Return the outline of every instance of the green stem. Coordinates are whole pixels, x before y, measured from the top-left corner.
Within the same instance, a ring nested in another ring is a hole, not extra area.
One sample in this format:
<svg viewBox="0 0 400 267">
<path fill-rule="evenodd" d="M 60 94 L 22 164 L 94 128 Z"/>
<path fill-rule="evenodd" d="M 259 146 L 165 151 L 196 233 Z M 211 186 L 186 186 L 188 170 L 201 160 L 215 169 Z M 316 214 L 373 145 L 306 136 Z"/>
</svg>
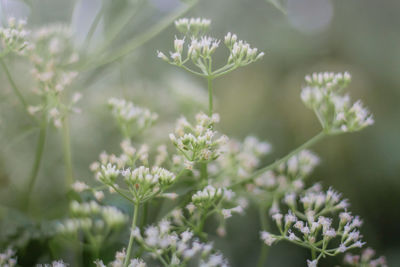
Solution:
<svg viewBox="0 0 400 267">
<path fill-rule="evenodd" d="M 209 116 L 211 117 L 213 113 L 213 98 L 212 81 L 212 77 L 208 76 L 207 80 L 208 82 L 208 86 L 209 102 Z"/>
<path fill-rule="evenodd" d="M 103 4 L 102 4 L 92 23 L 85 39 L 84 44 L 85 44 L 84 47 L 88 49 L 89 47 L 90 49 L 90 42 L 97 27 L 103 15 L 105 9 L 105 5 Z"/>
<path fill-rule="evenodd" d="M 71 148 L 70 135 L 68 117 L 66 116 L 63 120 L 63 148 L 64 154 L 65 172 L 66 178 L 67 188 L 69 188 L 73 182 L 74 178 L 73 172 L 72 159 Z"/>
<path fill-rule="evenodd" d="M 265 215 L 265 212 L 268 208 L 262 205 L 260 205 L 259 209 L 259 213 L 262 230 L 267 231 L 269 231 L 269 227 L 268 220 Z M 263 267 L 265 264 L 268 254 L 269 247 L 266 244 L 262 243 L 262 245 L 258 263 L 257 267 Z"/>
<path fill-rule="evenodd" d="M 258 170 L 250 177 L 232 185 L 229 187 L 232 187 L 243 184 L 248 183 L 252 181 L 259 176 L 264 173 L 270 170 L 272 170 L 279 166 L 281 164 L 285 162 L 293 156 L 297 154 L 301 151 L 315 144 L 321 140 L 328 135 L 326 132 L 322 131 L 316 135 L 306 142 L 285 156 L 281 158 L 273 163 L 265 167 Z"/>
<path fill-rule="evenodd" d="M 88 70 L 96 68 L 111 63 L 128 54 L 150 40 L 161 32 L 171 24 L 175 20 L 179 17 L 187 12 L 194 7 L 198 0 L 194 0 L 189 4 L 184 6 L 165 18 L 145 32 L 134 38 L 126 44 L 116 51 L 105 58 L 96 62 L 94 64 L 88 63 L 90 64 L 84 66 L 79 70 Z"/>
<path fill-rule="evenodd" d="M 312 260 L 315 260 L 316 258 L 316 253 L 315 249 L 312 248 L 311 250 Z"/>
<path fill-rule="evenodd" d="M 7 78 L 10 84 L 13 91 L 23 106 L 24 109 L 27 114 L 31 117 L 31 116 L 28 111 L 28 105 L 21 92 L 14 81 L 6 65 L 2 59 L 0 57 L 0 62 L 3 68 Z"/>
<path fill-rule="evenodd" d="M 126 253 L 127 253 L 126 256 L 124 264 L 124 267 L 127 267 L 129 264 L 131 252 L 134 241 L 133 230 L 135 230 L 136 226 L 137 219 L 138 215 L 138 212 L 140 204 L 141 203 L 137 202 L 135 204 L 133 217 L 132 222 L 131 230 L 130 234 L 130 238 L 128 246 Z"/>
<path fill-rule="evenodd" d="M 35 155 L 35 159 L 31 172 L 30 179 L 29 179 L 27 191 L 25 195 L 25 200 L 24 207 L 26 210 L 29 208 L 29 204 L 34 187 L 40 167 L 40 165 L 42 158 L 44 150 L 45 143 L 47 132 L 47 119 L 44 115 L 43 120 L 42 125 L 41 125 L 38 139 L 36 151 Z"/>
</svg>

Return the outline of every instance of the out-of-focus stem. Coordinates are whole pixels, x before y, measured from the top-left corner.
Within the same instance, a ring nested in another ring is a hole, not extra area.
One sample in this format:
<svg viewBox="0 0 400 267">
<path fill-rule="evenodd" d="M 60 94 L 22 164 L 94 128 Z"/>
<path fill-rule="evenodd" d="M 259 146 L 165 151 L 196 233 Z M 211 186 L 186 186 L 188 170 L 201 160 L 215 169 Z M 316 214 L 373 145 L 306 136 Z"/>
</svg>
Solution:
<svg viewBox="0 0 400 267">
<path fill-rule="evenodd" d="M 27 191 L 25 195 L 24 208 L 26 211 L 29 207 L 29 203 L 31 199 L 31 195 L 34 188 L 35 183 L 37 179 L 38 174 L 44 150 L 46 137 L 47 133 L 47 119 L 44 115 L 43 120 L 40 129 L 36 150 L 34 163 L 31 172 L 30 179 L 29 179 Z"/>
<path fill-rule="evenodd" d="M 73 182 L 74 178 L 73 172 L 72 159 L 71 149 L 70 136 L 69 123 L 67 115 L 63 120 L 62 131 L 63 131 L 62 136 L 63 134 L 63 148 L 64 156 L 65 172 L 66 178 L 67 188 L 69 188 Z"/>
<path fill-rule="evenodd" d="M 208 77 L 207 82 L 208 80 L 208 86 L 209 102 L 209 116 L 211 117 L 213 113 L 213 94 L 212 81 L 212 77 Z"/>
<path fill-rule="evenodd" d="M 173 21 L 187 12 L 194 7 L 198 0 L 192 0 L 189 4 L 184 6 L 180 8 L 176 11 L 163 19 L 158 23 L 145 32 L 141 34 L 134 38 L 119 49 L 109 55 L 101 60 L 93 62 L 88 62 L 90 63 L 78 69 L 82 71 L 93 69 L 113 62 L 126 55 L 130 53 L 157 35 L 170 25 Z"/>
<path fill-rule="evenodd" d="M 265 210 L 269 209 L 262 205 L 260 205 L 259 208 L 259 214 L 262 230 L 267 231 L 269 231 L 269 228 L 268 221 L 265 215 Z M 263 267 L 265 264 L 268 254 L 269 247 L 266 244 L 262 243 L 259 259 L 257 266 L 259 267 Z"/>
<path fill-rule="evenodd" d="M 290 153 L 271 164 L 265 167 L 258 170 L 250 177 L 246 179 L 244 179 L 235 184 L 234 184 L 229 187 L 232 187 L 250 182 L 259 176 L 267 171 L 271 170 L 275 168 L 281 164 L 287 161 L 288 159 L 297 154 L 302 150 L 303 150 L 315 144 L 321 140 L 329 134 L 324 131 L 322 131 L 316 135 L 306 142 L 297 148 L 290 152 Z"/>
</svg>

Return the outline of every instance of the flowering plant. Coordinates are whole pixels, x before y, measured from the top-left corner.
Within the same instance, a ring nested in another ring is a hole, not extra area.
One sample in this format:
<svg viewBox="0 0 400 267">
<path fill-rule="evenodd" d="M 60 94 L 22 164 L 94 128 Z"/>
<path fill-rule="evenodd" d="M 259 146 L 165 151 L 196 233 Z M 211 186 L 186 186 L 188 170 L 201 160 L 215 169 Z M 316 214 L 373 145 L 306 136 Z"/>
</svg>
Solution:
<svg viewBox="0 0 400 267">
<path fill-rule="evenodd" d="M 37 95 L 36 104 L 28 104 L 18 90 L 14 88 L 24 107 L 40 130 L 37 152 L 23 208 L 29 209 L 31 191 L 36 181 L 49 123 L 63 131 L 67 186 L 73 190 L 68 193 L 69 209 L 65 218 L 51 221 L 51 239 L 55 242 L 66 243 L 70 242 L 90 255 L 90 264 L 100 267 L 104 266 L 125 267 L 163 266 L 168 267 L 189 266 L 216 267 L 229 266 L 229 257 L 224 256 L 212 234 L 224 239 L 227 234 L 226 226 L 232 216 L 242 216 L 255 207 L 260 211 L 261 225 L 259 242 L 263 244 L 258 265 L 264 266 L 268 246 L 284 241 L 310 250 L 310 256 L 306 263 L 310 267 L 316 266 L 326 257 L 344 257 L 344 263 L 349 266 L 386 266 L 384 258 L 372 259 L 374 253 L 369 248 L 359 256 L 348 253 L 365 245 L 361 234 L 362 220 L 349 211 L 349 202 L 333 189 L 324 190 L 320 184 L 309 185 L 307 180 L 321 159 L 309 148 L 326 137 L 359 131 L 374 123 L 373 117 L 360 101 L 352 103 L 345 91 L 351 80 L 350 73 L 316 73 L 306 76 L 300 96 L 306 107 L 313 110 L 321 126 L 321 131 L 302 145 L 268 165 L 263 165 L 264 157 L 271 152 L 271 145 L 250 134 L 241 142 L 220 132 L 218 125 L 221 119 L 214 105 L 214 80 L 240 68 L 261 60 L 266 55 L 229 31 L 222 40 L 209 36 L 211 20 L 199 18 L 185 18 L 174 21 L 179 34 L 174 38 L 172 51 L 167 54 L 157 50 L 158 58 L 189 73 L 204 79 L 208 89 L 208 108 L 197 112 L 194 118 L 178 117 L 174 131 L 159 140 L 144 142 L 140 139 L 154 128 L 161 116 L 126 99 L 113 97 L 107 102 L 121 138 L 119 155 L 103 152 L 90 166 L 94 179 L 89 182 L 76 180 L 73 174 L 69 143 L 68 115 L 81 111 L 75 106 L 82 96 L 77 91 L 67 103 L 64 97 L 65 89 L 71 87 L 78 77 L 81 60 L 71 39 L 72 31 L 67 27 L 59 25 L 37 30 L 30 35 L 24 30 L 25 22 L 11 19 L 6 29 L 0 28 L 0 60 L 12 53 L 24 56 L 34 66 L 31 74 L 35 85 L 33 92 Z M 15 266 L 18 262 L 11 248 L 0 254 L 0 266 Z M 114 259 L 103 257 L 109 243 L 118 246 Z M 216 55 L 224 57 L 225 66 L 215 67 Z M 64 261 L 54 261 L 50 266 L 65 266 Z M 226 46 L 225 54 L 218 55 L 220 46 Z M 274 227 L 268 226 L 268 221 L 274 221 Z M 149 210 L 153 208 L 153 216 L 149 216 Z M 9 79 L 10 74 L 5 66 Z"/>
</svg>

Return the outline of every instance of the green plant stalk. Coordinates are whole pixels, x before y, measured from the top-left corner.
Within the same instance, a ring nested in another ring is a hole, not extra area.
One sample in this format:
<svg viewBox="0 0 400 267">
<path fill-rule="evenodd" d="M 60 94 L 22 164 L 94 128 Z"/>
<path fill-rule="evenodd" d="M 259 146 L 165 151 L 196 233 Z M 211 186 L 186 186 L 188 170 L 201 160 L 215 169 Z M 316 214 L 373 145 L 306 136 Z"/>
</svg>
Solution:
<svg viewBox="0 0 400 267">
<path fill-rule="evenodd" d="M 135 204 L 133 217 L 131 229 L 129 242 L 128 247 L 126 252 L 126 256 L 124 264 L 124 267 L 127 267 L 129 264 L 132 248 L 134 241 L 134 237 L 132 231 L 136 228 L 136 224 L 138 215 L 138 211 L 141 203 L 137 202 Z"/>
<path fill-rule="evenodd" d="M 43 117 L 43 121 L 40 130 L 37 145 L 35 156 L 35 160 L 31 171 L 30 179 L 29 179 L 27 191 L 25 195 L 24 208 L 26 211 L 29 207 L 29 203 L 31 199 L 31 195 L 34 188 L 35 183 L 37 179 L 38 174 L 44 150 L 46 137 L 47 133 L 47 119 L 44 115 Z"/>
<path fill-rule="evenodd" d="M 90 62 L 79 69 L 82 71 L 93 69 L 113 62 L 126 55 L 130 53 L 157 35 L 170 25 L 173 21 L 187 12 L 194 7 L 198 0 L 192 0 L 191 3 L 180 8 L 175 12 L 166 17 L 147 31 L 141 34 L 134 38 L 126 44 L 121 48 L 103 59 L 96 62 Z"/>
<path fill-rule="evenodd" d="M 21 92 L 17 86 L 10 73 L 4 61 L 0 58 L 0 63 L 2 66 L 13 91 L 22 105 L 24 109 L 24 111 L 30 116 L 28 117 L 32 117 L 29 113 L 28 110 L 28 105 L 26 101 Z M 36 118 L 34 117 L 33 117 L 35 121 L 37 122 Z"/>
<path fill-rule="evenodd" d="M 260 205 L 259 208 L 259 214 L 261 226 L 263 231 L 269 231 L 269 227 L 268 220 L 265 215 L 265 210 L 267 210 L 269 208 L 262 205 Z M 265 264 L 268 254 L 269 248 L 266 244 L 262 243 L 261 246 L 262 246 L 261 249 L 259 259 L 257 266 L 259 267 L 263 267 Z M 269 203 L 268 206 L 270 206 Z"/>
<path fill-rule="evenodd" d="M 207 79 L 208 83 L 208 87 L 209 101 L 209 116 L 211 117 L 213 113 L 213 94 L 212 81 L 212 77 L 209 76 Z"/>
<path fill-rule="evenodd" d="M 71 149 L 70 134 L 68 118 L 67 115 L 63 120 L 62 131 L 63 144 L 64 160 L 65 168 L 66 184 L 68 189 L 72 184 L 74 180 L 73 168 L 72 163 L 72 156 Z"/>
<path fill-rule="evenodd" d="M 106 38 L 99 48 L 97 48 L 95 54 L 99 55 L 103 54 L 105 49 L 110 46 L 110 45 L 115 39 L 136 15 L 139 9 L 139 7 L 144 1 L 142 0 L 138 3 L 137 3 L 133 10 L 129 10 L 130 15 L 129 13 L 128 15 L 122 14 L 121 15 L 116 24 L 114 23 L 110 31 L 106 33 Z"/>
<path fill-rule="evenodd" d="M 232 185 L 229 187 L 234 187 L 238 185 L 244 184 L 252 181 L 259 176 L 267 171 L 272 170 L 281 164 L 285 162 L 290 158 L 295 155 L 299 153 L 300 151 L 312 146 L 313 145 L 320 141 L 325 137 L 329 134 L 328 133 L 324 131 L 322 131 L 316 135 L 300 146 L 292 151 L 290 153 L 271 164 L 265 167 L 258 170 L 250 177 Z"/>
<path fill-rule="evenodd" d="M 104 13 L 105 6 L 106 5 L 102 4 L 92 23 L 86 37 L 84 42 L 85 46 L 83 47 L 87 48 L 90 48 L 90 42 L 97 27 Z"/>
</svg>

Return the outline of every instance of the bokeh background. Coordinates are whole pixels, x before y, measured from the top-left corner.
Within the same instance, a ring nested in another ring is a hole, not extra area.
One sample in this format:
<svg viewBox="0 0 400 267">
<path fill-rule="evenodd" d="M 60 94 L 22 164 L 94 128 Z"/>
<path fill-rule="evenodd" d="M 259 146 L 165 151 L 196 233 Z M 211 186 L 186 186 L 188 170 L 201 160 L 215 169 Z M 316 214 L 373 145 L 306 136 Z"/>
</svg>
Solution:
<svg viewBox="0 0 400 267">
<path fill-rule="evenodd" d="M 381 254 L 386 255 L 389 266 L 400 266 L 400 26 L 400 2 L 395 0 L 289 0 L 285 1 L 245 0 L 202 0 L 185 15 L 212 19 L 211 35 L 222 38 L 229 30 L 267 54 L 263 60 L 218 79 L 215 83 L 216 109 L 223 119 L 218 129 L 230 136 L 240 138 L 253 134 L 273 144 L 274 153 L 266 159 L 266 164 L 290 151 L 318 132 L 320 127 L 312 112 L 303 105 L 299 96 L 304 76 L 312 72 L 331 71 L 349 71 L 353 78 L 349 91 L 353 99 L 362 99 L 375 116 L 375 125 L 355 134 L 346 134 L 329 138 L 312 148 L 320 155 L 322 162 L 308 183 L 319 181 L 326 187 L 332 186 L 350 200 L 352 211 L 364 219 L 364 239 Z M 162 115 L 157 126 L 149 135 L 161 138 L 172 129 L 172 124 L 181 113 L 194 114 L 207 101 L 204 82 L 156 58 L 156 50 L 167 51 L 171 50 L 175 29 L 171 26 L 122 59 L 95 69 L 83 72 L 71 90 L 82 92 L 81 114 L 70 116 L 74 175 L 89 182 L 92 177 L 88 168 L 101 151 L 118 152 L 119 135 L 106 106 L 108 97 L 126 97 L 143 106 L 147 106 Z M 12 228 L 18 213 L 9 208 L 18 208 L 18 198 L 23 192 L 33 159 L 37 132 L 30 128 L 30 121 L 13 95 L 5 75 L 0 71 L 0 241 Z M 62 0 L 37 0 L 31 1 L 1 0 L 0 21 L 11 15 L 28 18 L 28 28 L 32 29 L 53 23 L 72 24 L 77 47 L 86 53 L 100 44 L 113 23 L 129 12 L 130 3 L 126 0 L 113 1 L 94 36 L 92 47 L 82 47 L 82 42 L 94 17 L 101 5 L 101 0 L 66 1 Z M 59 131 L 51 129 L 46 145 L 44 159 L 36 187 L 33 207 L 35 220 L 60 218 L 65 214 L 67 203 L 65 198 L 64 171 Z M 217 244 L 234 266 L 254 266 L 257 260 L 260 244 L 258 237 L 259 220 L 256 211 L 250 210 L 245 217 L 235 218 L 228 225 L 228 236 Z M 142 0 L 141 8 L 106 51 L 113 52 L 128 40 L 141 33 L 184 4 L 176 0 Z M 294 246 L 282 244 L 271 248 L 267 266 L 305 266 L 306 252 Z M 19 58 L 8 60 L 10 68 L 24 94 L 34 103 L 35 98 L 29 98 L 32 87 L 29 75 L 29 66 Z M 25 256 L 28 267 L 33 254 L 40 255 L 43 243 L 28 243 Z M 323 265 L 332 265 L 338 262 L 322 261 Z"/>
</svg>

